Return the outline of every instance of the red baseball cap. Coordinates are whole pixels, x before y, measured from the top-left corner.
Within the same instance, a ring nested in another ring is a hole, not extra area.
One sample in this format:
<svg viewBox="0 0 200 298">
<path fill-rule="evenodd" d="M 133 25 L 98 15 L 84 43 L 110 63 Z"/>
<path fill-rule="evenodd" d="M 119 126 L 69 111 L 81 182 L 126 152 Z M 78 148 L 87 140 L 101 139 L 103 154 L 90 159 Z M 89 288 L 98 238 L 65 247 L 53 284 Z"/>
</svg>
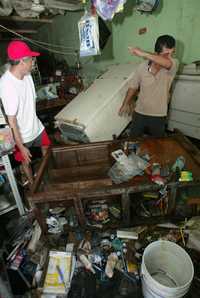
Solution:
<svg viewBox="0 0 200 298">
<path fill-rule="evenodd" d="M 11 41 L 8 46 L 7 51 L 8 58 L 11 60 L 19 60 L 25 57 L 35 57 L 40 55 L 40 53 L 39 52 L 35 52 L 30 49 L 28 45 L 24 42 L 19 40 L 14 40 L 16 41 Z"/>
</svg>

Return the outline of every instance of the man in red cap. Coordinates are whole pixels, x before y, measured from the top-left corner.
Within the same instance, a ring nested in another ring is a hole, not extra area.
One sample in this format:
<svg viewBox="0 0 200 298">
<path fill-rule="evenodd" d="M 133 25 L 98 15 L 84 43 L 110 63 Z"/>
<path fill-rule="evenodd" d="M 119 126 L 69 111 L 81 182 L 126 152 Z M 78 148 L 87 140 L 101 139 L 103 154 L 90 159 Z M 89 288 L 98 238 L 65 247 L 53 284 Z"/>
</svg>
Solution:
<svg viewBox="0 0 200 298">
<path fill-rule="evenodd" d="M 7 50 L 8 57 L 11 66 L 3 75 L 0 80 L 0 97 L 2 100 L 5 112 L 7 116 L 10 127 L 12 128 L 16 144 L 16 149 L 14 153 L 16 160 L 21 162 L 25 173 L 28 179 L 29 183 L 33 184 L 33 177 L 30 165 L 32 155 L 29 149 L 30 147 L 41 146 L 43 155 L 45 154 L 47 149 L 50 144 L 50 141 L 45 130 L 43 125 L 38 118 L 36 114 L 36 94 L 34 84 L 31 76 L 31 72 L 34 62 L 35 57 L 39 56 L 40 53 L 32 51 L 26 43 L 20 40 L 10 41 Z"/>
</svg>

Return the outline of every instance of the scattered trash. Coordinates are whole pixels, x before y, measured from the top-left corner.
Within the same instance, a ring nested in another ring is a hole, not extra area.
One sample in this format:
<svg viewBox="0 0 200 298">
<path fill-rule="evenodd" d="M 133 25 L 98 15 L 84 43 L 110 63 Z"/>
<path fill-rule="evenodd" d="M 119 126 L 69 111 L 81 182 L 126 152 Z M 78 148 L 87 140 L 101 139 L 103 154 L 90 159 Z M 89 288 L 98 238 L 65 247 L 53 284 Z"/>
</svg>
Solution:
<svg viewBox="0 0 200 298">
<path fill-rule="evenodd" d="M 182 171 L 185 165 L 185 158 L 183 156 L 179 156 L 176 160 L 172 167 L 172 171 L 174 172 L 178 169 L 180 171 Z"/>
<path fill-rule="evenodd" d="M 130 230 L 117 230 L 117 236 L 118 238 L 127 239 L 136 239 L 134 240 L 138 239 L 138 235 L 137 233 Z"/>
<path fill-rule="evenodd" d="M 139 148 L 139 142 L 137 142 L 125 141 L 124 143 L 124 147 L 123 149 L 126 154 L 133 152 L 137 154 L 137 152 Z"/>
<path fill-rule="evenodd" d="M 111 253 L 108 257 L 107 264 L 106 262 L 105 274 L 110 278 L 114 277 L 113 276 L 115 267 L 118 260 L 118 257 L 116 253 Z"/>
<path fill-rule="evenodd" d="M 58 219 L 54 218 L 56 217 L 51 216 L 50 217 L 46 219 L 46 222 L 48 226 L 48 232 L 51 233 L 55 234 L 60 233 L 61 233 L 61 229 Z"/>
<path fill-rule="evenodd" d="M 94 274 L 95 274 L 95 271 L 92 265 L 88 259 L 85 255 L 80 255 L 79 258 L 82 263 L 86 269 L 90 271 Z"/>
<path fill-rule="evenodd" d="M 197 217 L 193 217 L 188 221 L 187 221 L 185 225 L 186 225 L 186 230 L 188 234 L 188 241 L 186 246 L 189 248 L 191 248 L 199 252 L 200 252 L 200 216 L 195 216 Z"/>
<path fill-rule="evenodd" d="M 104 201 L 94 201 L 88 205 L 87 210 L 88 217 L 91 221 L 96 222 L 104 222 L 108 220 L 109 219 L 108 206 L 106 202 Z"/>
<path fill-rule="evenodd" d="M 181 174 L 179 180 L 181 182 L 186 182 L 193 181 L 193 177 L 192 172 L 186 171 L 181 171 Z"/>
<path fill-rule="evenodd" d="M 152 176 L 159 176 L 161 171 L 161 167 L 159 163 L 153 163 L 152 166 L 152 174 L 151 172 Z"/>
<path fill-rule="evenodd" d="M 37 100 L 47 100 L 45 99 L 49 100 L 58 98 L 57 89 L 60 84 L 58 83 L 50 83 L 52 84 L 48 84 L 41 87 L 37 90 Z"/>
<path fill-rule="evenodd" d="M 159 175 L 152 175 L 151 177 L 151 181 L 161 186 L 163 186 L 165 184 L 165 180 Z"/>
<path fill-rule="evenodd" d="M 109 209 L 109 211 L 114 218 L 119 219 L 121 218 L 121 212 L 120 208 L 118 208 L 114 206 L 110 206 Z"/>
<path fill-rule="evenodd" d="M 135 176 L 140 175 L 142 175 L 145 169 L 149 166 L 148 162 L 144 160 L 138 156 L 133 152 L 127 156 L 121 149 L 113 152 L 112 151 L 112 155 L 116 161 L 116 162 L 109 171 L 108 174 L 114 182 L 114 183 L 118 184 L 129 180 Z"/>
<path fill-rule="evenodd" d="M 58 215 L 64 212 L 66 208 L 62 207 L 57 207 L 53 209 L 49 209 L 49 212 L 53 215 Z"/>
<path fill-rule="evenodd" d="M 70 207 L 72 208 L 68 208 L 66 211 L 65 216 L 67 220 L 69 226 L 72 227 L 77 227 L 78 225 L 78 221 L 76 213 L 74 207 Z"/>
<path fill-rule="evenodd" d="M 161 249 L 160 255 L 154 254 L 146 261 L 146 248 L 157 241 L 174 245 L 178 244 L 185 249 L 180 252 L 185 257 L 185 251 L 189 249 L 200 252 L 200 221 L 198 217 L 183 221 L 165 221 L 165 217 L 168 213 L 168 207 L 170 191 L 168 183 L 176 174 L 180 175 L 179 181 L 183 182 L 192 181 L 192 173 L 185 169 L 186 160 L 180 155 L 173 165 L 152 162 L 148 152 L 141 156 L 137 155 L 141 146 L 136 142 L 126 142 L 123 147 L 124 151 L 120 150 L 113 151 L 112 155 L 116 162 L 109 172 L 114 182 L 119 183 L 130 180 L 134 175 L 142 175 L 159 185 L 154 192 L 141 192 L 133 198 L 130 194 L 132 218 L 138 215 L 141 222 L 144 218 L 143 226 L 139 221 L 140 226 L 126 228 L 121 221 L 122 208 L 117 196 L 112 200 L 108 200 L 106 196 L 100 201 L 87 199 L 83 204 L 85 210 L 86 222 L 88 230 L 78 224 L 77 216 L 74 207 L 69 208 L 59 207 L 49 209 L 46 221 L 49 233 L 47 244 L 41 237 L 42 233 L 38 223 L 34 224 L 28 217 L 22 217 L 19 222 L 14 220 L 8 229 L 12 244 L 6 259 L 9 270 L 17 271 L 23 267 L 25 274 L 25 280 L 30 275 L 30 288 L 40 284 L 45 262 L 49 257 L 49 263 L 46 274 L 43 292 L 60 295 L 66 295 L 69 291 L 70 286 L 76 282 L 82 290 L 75 297 L 88 297 L 85 282 L 89 280 L 88 288 L 99 289 L 104 286 L 108 289 L 111 283 L 116 285 L 116 295 L 129 295 L 133 297 L 139 297 L 135 294 L 140 285 L 140 280 L 142 278 L 144 297 L 147 289 L 157 293 L 154 283 L 150 283 L 147 272 L 160 284 L 176 290 L 183 285 L 186 293 L 192 280 L 193 268 L 191 260 L 184 263 L 190 271 L 185 278 L 180 277 L 180 284 L 175 275 L 172 276 L 168 266 L 173 269 L 172 265 L 176 264 L 178 257 L 175 250 L 170 256 L 164 269 L 162 264 L 167 258 L 168 249 Z M 151 224 L 152 216 L 157 216 L 163 220 L 163 224 Z M 180 200 L 185 204 L 187 200 L 180 195 L 176 203 Z M 144 274 L 140 276 L 140 266 Z M 113 220 L 118 224 L 112 226 Z M 143 269 L 145 261 L 146 271 Z M 183 265 L 178 261 L 179 267 Z M 161 259 L 161 264 L 156 266 Z M 30 266 L 31 270 L 26 269 Z M 106 225 L 109 221 L 110 225 Z"/>
</svg>

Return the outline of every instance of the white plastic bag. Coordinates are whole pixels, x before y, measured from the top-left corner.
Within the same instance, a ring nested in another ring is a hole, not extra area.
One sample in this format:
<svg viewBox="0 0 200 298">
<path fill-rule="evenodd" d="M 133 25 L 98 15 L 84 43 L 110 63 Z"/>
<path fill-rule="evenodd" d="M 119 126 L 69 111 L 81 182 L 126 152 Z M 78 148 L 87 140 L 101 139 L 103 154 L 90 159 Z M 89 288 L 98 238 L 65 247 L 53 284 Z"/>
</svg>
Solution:
<svg viewBox="0 0 200 298">
<path fill-rule="evenodd" d="M 96 55 L 100 53 L 99 46 L 99 32 L 98 17 L 86 13 L 80 20 L 78 23 L 79 34 L 80 44 L 80 57 Z"/>
<path fill-rule="evenodd" d="M 138 156 L 133 152 L 128 156 L 124 154 L 120 156 L 119 155 L 119 153 L 123 151 L 122 150 L 118 150 L 114 152 L 111 155 L 118 161 L 109 169 L 108 174 L 108 176 L 111 178 L 114 183 L 118 184 L 129 180 L 135 176 L 139 175 L 143 175 L 143 171 L 149 166 L 149 163 Z M 116 154 L 113 156 L 113 154 L 114 153 L 117 153 L 119 157 L 115 158 Z"/>
<path fill-rule="evenodd" d="M 13 136 L 12 131 L 9 126 L 4 128 L 0 129 L 0 156 L 4 155 L 9 153 L 14 149 L 15 143 Z"/>
<path fill-rule="evenodd" d="M 99 16 L 104 20 L 112 20 L 112 19 L 116 13 L 121 12 L 123 11 L 124 5 L 126 1 L 127 0 L 94 0 L 93 3 L 96 8 L 96 10 Z"/>
</svg>

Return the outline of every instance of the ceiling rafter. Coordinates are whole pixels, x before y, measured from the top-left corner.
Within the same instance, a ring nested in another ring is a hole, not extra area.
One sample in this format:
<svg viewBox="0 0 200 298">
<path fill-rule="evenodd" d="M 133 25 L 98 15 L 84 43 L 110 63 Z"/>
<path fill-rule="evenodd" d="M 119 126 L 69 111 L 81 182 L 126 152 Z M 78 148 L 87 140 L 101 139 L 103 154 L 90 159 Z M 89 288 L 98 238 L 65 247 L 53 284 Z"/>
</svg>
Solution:
<svg viewBox="0 0 200 298">
<path fill-rule="evenodd" d="M 23 34 L 21 33 L 28 34 L 35 34 L 39 31 L 32 29 L 9 29 L 8 27 L 8 29 L 16 32 L 17 33 Z M 13 34 L 11 33 L 10 33 L 4 29 L 2 28 L 0 28 L 0 32 L 1 32 L 9 34 Z"/>
<path fill-rule="evenodd" d="M 8 22 L 6 21 L 13 22 L 20 22 L 37 23 L 50 24 L 54 21 L 53 20 L 52 18 L 23 18 L 19 16 L 0 16 L 0 22 Z"/>
</svg>

